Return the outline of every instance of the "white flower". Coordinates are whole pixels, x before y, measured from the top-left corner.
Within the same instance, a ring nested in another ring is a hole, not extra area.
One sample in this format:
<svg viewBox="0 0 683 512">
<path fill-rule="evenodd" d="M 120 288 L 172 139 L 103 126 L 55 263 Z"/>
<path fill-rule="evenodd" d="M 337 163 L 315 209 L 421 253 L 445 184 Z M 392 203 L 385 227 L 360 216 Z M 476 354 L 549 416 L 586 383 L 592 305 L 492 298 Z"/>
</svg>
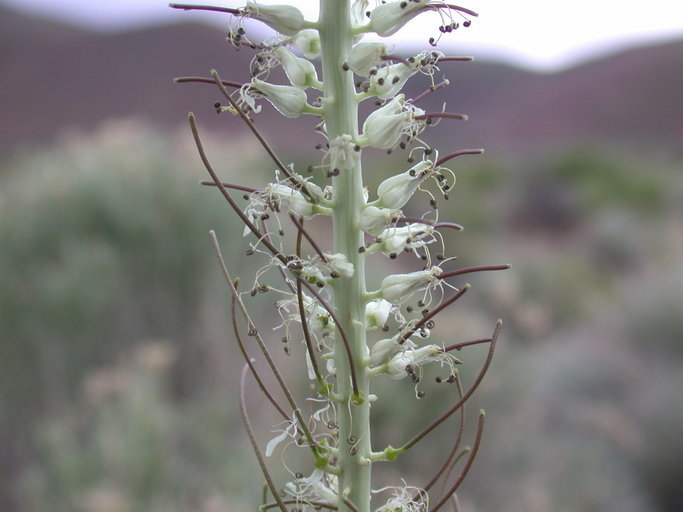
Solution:
<svg viewBox="0 0 683 512">
<path fill-rule="evenodd" d="M 368 92 L 377 96 L 381 99 L 387 99 L 396 95 L 403 87 L 409 78 L 414 75 L 417 71 L 416 67 L 402 63 L 392 64 L 378 69 L 376 73 L 370 78 L 370 86 Z"/>
<path fill-rule="evenodd" d="M 417 136 L 424 127 L 424 121 L 418 121 L 414 117 L 424 115 L 424 111 L 405 101 L 405 95 L 399 94 L 383 106 L 371 113 L 366 119 L 363 125 L 363 141 L 369 145 L 381 149 L 391 149 L 398 143 L 402 135 L 407 135 L 411 138 Z"/>
<path fill-rule="evenodd" d="M 428 345 L 428 346 L 417 348 L 407 348 L 396 353 L 387 363 L 386 370 L 388 375 L 392 378 L 397 380 L 413 374 L 422 365 L 431 362 L 442 360 L 447 356 L 438 345 Z"/>
<path fill-rule="evenodd" d="M 305 92 L 297 87 L 271 84 L 255 78 L 252 79 L 251 86 L 263 94 L 268 101 L 270 101 L 277 110 L 286 117 L 293 118 L 299 117 L 305 110 L 307 106 L 307 97 Z"/>
<path fill-rule="evenodd" d="M 287 5 L 268 5 L 258 4 L 252 0 L 248 0 L 245 10 L 248 17 L 262 22 L 282 34 L 292 36 L 296 34 L 303 28 L 305 21 L 302 13 L 295 7 Z"/>
<path fill-rule="evenodd" d="M 371 362 L 373 366 L 378 366 L 385 363 L 398 352 L 402 350 L 415 348 L 416 344 L 409 339 L 407 339 L 400 345 L 398 341 L 400 334 L 396 334 L 395 336 L 377 341 L 372 347 L 370 355 Z"/>
<path fill-rule="evenodd" d="M 352 71 L 358 75 L 365 77 L 370 75 L 371 70 L 379 68 L 383 64 L 382 57 L 387 55 L 387 46 L 382 43 L 358 43 L 352 50 L 347 63 Z"/>
<path fill-rule="evenodd" d="M 393 304 L 399 304 L 407 300 L 410 296 L 419 291 L 426 290 L 438 281 L 438 277 L 443 271 L 438 267 L 433 267 L 430 269 L 404 274 L 396 274 L 390 275 L 384 278 L 381 284 L 381 290 L 383 298 Z"/>
<path fill-rule="evenodd" d="M 399 209 L 403 207 L 422 183 L 434 173 L 433 163 L 428 160 L 423 160 L 405 172 L 391 177 L 383 181 L 378 187 L 377 191 L 380 203 L 385 207 Z"/>
<path fill-rule="evenodd" d="M 262 195 L 268 199 L 272 208 L 279 211 L 285 210 L 305 219 L 310 219 L 316 214 L 314 205 L 299 191 L 287 185 L 276 183 L 271 183 L 263 190 Z"/>
<path fill-rule="evenodd" d="M 381 36 L 389 36 L 396 32 L 412 19 L 427 8 L 427 1 L 423 0 L 411 0 L 407 1 L 401 0 L 396 0 L 379 5 L 371 12 L 370 21 L 370 29 Z"/>
<path fill-rule="evenodd" d="M 360 159 L 361 154 L 358 147 L 350 134 L 344 134 L 336 137 L 329 142 L 329 149 L 326 156 L 329 160 L 329 168 L 333 170 L 336 169 L 341 172 L 350 170 L 354 168 Z"/>
<path fill-rule="evenodd" d="M 419 488 L 408 486 L 407 487 L 395 488 L 393 496 L 388 500 L 386 504 L 375 510 L 375 512 L 427 512 L 429 508 L 429 502 L 427 493 L 421 494 Z M 418 500 L 413 499 L 419 492 L 422 498 Z"/>
<path fill-rule="evenodd" d="M 284 47 L 280 46 L 272 50 L 273 54 L 281 64 L 286 74 L 292 85 L 298 88 L 304 89 L 314 84 L 317 80 L 317 73 L 313 64 L 306 59 L 298 57 Z"/>
<path fill-rule="evenodd" d="M 359 219 L 359 226 L 361 230 L 376 237 L 401 216 L 401 211 L 396 209 L 382 208 L 374 206 L 368 206 L 362 210 Z"/>
<path fill-rule="evenodd" d="M 321 51 L 320 39 L 318 31 L 314 29 L 304 29 L 299 32 L 292 38 L 291 42 L 301 50 L 304 56 L 308 59 L 312 59 L 319 55 Z"/>
<path fill-rule="evenodd" d="M 301 501 L 317 501 L 322 500 L 334 505 L 338 505 L 338 485 L 336 476 L 325 473 L 319 469 L 315 469 L 310 477 L 300 478 L 293 482 L 289 482 L 285 484 L 285 491 L 292 496 Z"/>
<path fill-rule="evenodd" d="M 324 253 L 330 273 L 333 273 L 340 277 L 351 278 L 354 273 L 354 266 L 350 263 L 345 255 L 341 253 L 330 254 Z"/>
<path fill-rule="evenodd" d="M 406 250 L 412 251 L 421 248 L 434 241 L 434 228 L 428 224 L 418 223 L 412 223 L 401 227 L 392 226 L 386 229 L 377 237 L 377 242 L 368 247 L 368 252 L 381 252 L 388 256 L 396 255 Z"/>
<path fill-rule="evenodd" d="M 375 329 L 380 328 L 386 324 L 390 313 L 394 305 L 383 299 L 376 299 L 367 303 L 365 311 L 366 327 L 369 329 Z"/>
</svg>

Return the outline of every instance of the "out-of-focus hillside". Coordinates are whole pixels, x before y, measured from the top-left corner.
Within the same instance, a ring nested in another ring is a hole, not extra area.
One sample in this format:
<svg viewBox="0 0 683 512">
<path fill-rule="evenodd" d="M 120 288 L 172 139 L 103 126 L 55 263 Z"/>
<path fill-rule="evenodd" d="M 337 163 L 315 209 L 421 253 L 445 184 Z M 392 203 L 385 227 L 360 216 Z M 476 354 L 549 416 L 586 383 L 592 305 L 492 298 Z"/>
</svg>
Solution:
<svg viewBox="0 0 683 512">
<path fill-rule="evenodd" d="M 219 97 L 211 86 L 174 85 L 171 78 L 183 75 L 204 75 L 215 67 L 225 79 L 245 82 L 252 53 L 248 48 L 236 53 L 225 40 L 224 33 L 214 26 L 188 23 L 193 17 L 178 12 L 179 23 L 119 33 L 98 33 L 20 14 L 0 6 L 0 75 L 3 79 L 0 94 L 0 149 L 7 151 L 19 144 L 46 141 L 68 127 L 90 129 L 112 117 L 138 116 L 165 128 L 181 124 L 184 111 L 195 110 L 213 127 L 226 126 L 226 122 L 213 113 L 212 105 Z M 683 140 L 683 67 L 683 41 L 631 50 L 556 74 L 542 75 L 491 62 L 449 65 L 445 70 L 453 85 L 446 94 L 435 94 L 424 104 L 438 109 L 445 100 L 451 109 L 465 112 L 471 117 L 467 125 L 452 128 L 464 146 L 485 144 L 492 150 L 575 142 L 605 141 L 663 146 Z M 284 130 L 285 122 L 270 109 L 258 120 L 270 133 L 285 133 L 284 145 L 307 141 L 301 131 Z M 418 94 L 425 83 L 407 91 Z M 229 129 L 244 130 L 238 123 Z"/>
</svg>

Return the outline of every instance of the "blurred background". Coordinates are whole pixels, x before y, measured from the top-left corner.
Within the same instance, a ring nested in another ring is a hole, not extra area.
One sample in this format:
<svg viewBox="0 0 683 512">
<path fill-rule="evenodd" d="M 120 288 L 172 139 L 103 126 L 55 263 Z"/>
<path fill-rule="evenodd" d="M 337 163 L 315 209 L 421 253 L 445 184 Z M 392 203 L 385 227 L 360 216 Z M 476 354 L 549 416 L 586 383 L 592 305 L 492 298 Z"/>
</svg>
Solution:
<svg viewBox="0 0 683 512">
<path fill-rule="evenodd" d="M 247 81 L 251 51 L 236 52 L 225 40 L 226 18 L 168 11 L 163 2 L 0 1 L 0 510 L 23 512 L 240 512 L 255 509 L 261 484 L 237 414 L 237 379 L 242 363 L 231 336 L 227 292 L 210 246 L 208 229 L 217 231 L 232 272 L 246 279 L 261 263 L 244 260 L 245 241 L 233 215 L 214 191 L 197 185 L 205 176 L 186 125 L 185 113 L 196 112 L 210 158 L 224 179 L 260 187 L 272 176 L 273 166 L 236 118 L 215 114 L 213 104 L 221 99 L 211 86 L 172 84 L 174 76 L 205 75 L 215 67 L 226 80 Z M 453 86 L 430 96 L 425 107 L 469 113 L 469 122 L 444 122 L 423 136 L 444 153 L 466 147 L 486 147 L 485 156 L 451 161 L 458 180 L 448 202 L 440 201 L 440 217 L 463 224 L 466 231 L 445 237 L 449 253 L 458 255 L 458 265 L 512 263 L 511 271 L 470 277 L 474 289 L 438 325 L 434 337 L 447 343 L 488 335 L 498 317 L 506 322 L 495 361 L 470 410 L 486 407 L 488 424 L 479 457 L 459 496 L 463 511 L 676 512 L 683 510 L 683 183 L 683 19 L 679 6 L 656 2 L 645 13 L 636 5 L 586 2 L 559 11 L 531 1 L 481 2 L 481 19 L 444 40 L 444 52 L 477 55 L 476 62 L 449 64 L 442 69 Z M 451 398 L 445 388 L 426 383 L 427 398 L 417 402 L 411 384 L 380 381 L 384 393 L 407 398 L 375 406 L 377 448 L 387 441 L 396 446 L 431 420 Z M 311 119 L 285 121 L 267 106 L 256 121 L 283 159 L 303 168 L 319 159 Z M 385 475 L 395 485 L 402 475 L 414 486 L 437 465 L 454 426 L 442 428 L 429 446 Z M 405 166 L 405 155 L 368 152 L 367 180 L 370 187 Z M 266 443 L 275 418 L 256 393 L 249 397 L 259 438 Z M 434 30 L 433 24 L 406 32 L 397 52 L 422 49 Z M 464 381 L 472 380 L 484 356 L 483 347 L 462 350 Z M 271 295 L 253 304 L 255 315 L 265 318 L 264 334 L 277 324 Z M 430 84 L 418 79 L 405 91 L 414 97 Z M 415 261 L 408 255 L 397 260 L 397 268 L 414 269 Z M 264 36 L 259 27 L 247 27 L 255 41 Z M 300 359 L 285 362 L 294 377 Z M 269 335 L 276 349 L 282 333 Z M 425 211 L 418 200 L 414 215 Z M 325 221 L 310 224 L 324 231 Z"/>
</svg>

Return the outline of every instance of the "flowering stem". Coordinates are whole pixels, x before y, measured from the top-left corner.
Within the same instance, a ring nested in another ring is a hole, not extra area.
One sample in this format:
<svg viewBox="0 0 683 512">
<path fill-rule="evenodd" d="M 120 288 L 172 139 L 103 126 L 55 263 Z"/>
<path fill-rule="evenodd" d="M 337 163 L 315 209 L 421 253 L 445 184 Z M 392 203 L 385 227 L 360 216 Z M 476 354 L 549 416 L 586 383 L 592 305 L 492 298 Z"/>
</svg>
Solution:
<svg viewBox="0 0 683 512">
<path fill-rule="evenodd" d="M 348 168 L 343 169 L 333 180 L 333 195 L 336 199 L 333 215 L 334 252 L 343 254 L 354 267 L 354 276 L 337 280 L 334 284 L 334 297 L 341 328 L 346 332 L 356 370 L 357 397 L 351 388 L 349 363 L 343 351 L 344 347 L 338 343 L 335 348 L 335 362 L 337 370 L 337 390 L 349 405 L 338 408 L 340 447 L 338 462 L 341 473 L 339 479 L 340 496 L 348 490 L 347 498 L 339 503 L 339 511 L 346 512 L 352 510 L 347 501 L 353 504 L 359 512 L 370 512 L 371 464 L 361 465 L 358 460 L 369 457 L 371 452 L 369 414 L 369 378 L 362 361 L 367 349 L 364 312 L 366 291 L 364 254 L 357 252 L 364 241 L 358 222 L 364 203 L 360 157 Z M 348 134 L 355 141 L 358 137 L 358 110 L 352 72 L 344 69 L 343 64 L 348 61 L 353 42 L 350 0 L 321 0 L 319 20 L 324 89 L 323 104 L 325 122 L 329 141 Z"/>
</svg>

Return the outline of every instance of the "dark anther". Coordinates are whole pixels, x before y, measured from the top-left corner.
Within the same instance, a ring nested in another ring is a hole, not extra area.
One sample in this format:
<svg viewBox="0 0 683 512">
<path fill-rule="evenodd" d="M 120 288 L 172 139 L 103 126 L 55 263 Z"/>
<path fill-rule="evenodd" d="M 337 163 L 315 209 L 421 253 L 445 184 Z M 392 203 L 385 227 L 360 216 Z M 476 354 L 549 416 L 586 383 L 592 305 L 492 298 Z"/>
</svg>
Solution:
<svg viewBox="0 0 683 512">
<path fill-rule="evenodd" d="M 360 145 L 356 144 L 354 147 L 354 151 L 356 152 L 360 152 L 361 148 Z"/>
<path fill-rule="evenodd" d="M 423 307 L 427 304 L 422 300 L 420 300 L 417 302 L 417 306 L 422 308 Z"/>
<path fill-rule="evenodd" d="M 338 278 L 339 276 L 339 274 L 338 273 L 333 271 L 332 273 L 331 271 L 330 277 L 334 279 Z"/>
<path fill-rule="evenodd" d="M 441 377 L 437 376 L 435 379 L 435 380 L 437 383 L 441 383 L 442 381 Z"/>
<path fill-rule="evenodd" d="M 382 331 L 384 332 L 388 332 L 389 330 L 389 326 L 387 325 L 383 325 L 382 327 Z"/>
<path fill-rule="evenodd" d="M 390 253 L 389 255 L 390 259 L 395 259 L 397 256 L 397 254 L 395 253 Z"/>
<path fill-rule="evenodd" d="M 426 316 L 429 312 L 429 309 L 423 309 L 421 312 L 422 316 Z"/>
<path fill-rule="evenodd" d="M 353 456 L 356 455 L 357 451 L 357 447 L 354 446 L 349 449 L 349 454 Z"/>
<path fill-rule="evenodd" d="M 334 168 L 331 173 L 332 176 L 338 176 L 340 174 L 340 170 L 338 168 Z"/>
<path fill-rule="evenodd" d="M 252 249 L 250 249 L 246 251 L 246 255 L 249 256 L 250 256 L 254 254 L 254 250 Z"/>
<path fill-rule="evenodd" d="M 280 236 L 284 236 L 284 230 L 280 229 L 278 232 L 278 233 Z"/>
<path fill-rule="evenodd" d="M 412 382 L 416 384 L 420 382 L 420 377 L 414 374 L 411 377 Z"/>
<path fill-rule="evenodd" d="M 395 76 L 392 80 L 392 85 L 393 85 L 397 84 L 400 80 L 400 77 L 399 76 Z"/>
<path fill-rule="evenodd" d="M 296 473 L 295 474 L 295 478 L 300 479 L 301 479 L 305 476 L 302 473 L 298 472 Z"/>
<path fill-rule="evenodd" d="M 351 444 L 355 444 L 357 441 L 357 437 L 353 435 L 351 435 L 347 440 L 348 443 Z"/>
<path fill-rule="evenodd" d="M 407 144 L 403 141 L 401 143 L 400 141 L 399 147 L 402 149 L 406 149 Z"/>
<path fill-rule="evenodd" d="M 443 194 L 444 200 L 449 200 L 449 198 L 448 194 Z"/>
<path fill-rule="evenodd" d="M 412 365 L 408 364 L 407 366 L 406 364 L 405 370 L 408 375 L 412 375 L 414 372 L 414 367 L 413 369 Z"/>
<path fill-rule="evenodd" d="M 411 306 L 407 306 L 406 309 L 407 312 L 410 313 L 413 311 L 413 307 Z"/>
<path fill-rule="evenodd" d="M 318 150 L 322 149 L 322 144 L 317 144 L 314 146 L 316 150 Z"/>
<path fill-rule="evenodd" d="M 307 170 L 309 173 L 314 171 L 314 169 L 313 165 L 309 165 L 307 168 Z"/>
<path fill-rule="evenodd" d="M 428 329 L 433 329 L 435 325 L 435 322 L 433 320 L 429 320 L 431 321 L 426 322 L 425 327 Z"/>
<path fill-rule="evenodd" d="M 215 107 L 213 108 L 220 109 L 221 105 L 220 102 L 215 102 L 213 106 Z"/>
<path fill-rule="evenodd" d="M 317 281 L 319 282 L 316 282 L 316 286 L 319 288 L 323 288 L 325 285 L 325 283 L 321 281 Z"/>
<path fill-rule="evenodd" d="M 407 2 L 406 1 L 403 1 L 402 3 L 401 1 L 400 8 L 403 9 L 407 6 Z"/>
<path fill-rule="evenodd" d="M 349 63 L 345 63 L 342 65 L 342 69 L 345 71 L 348 71 L 350 68 L 348 64 Z"/>
<path fill-rule="evenodd" d="M 246 32 L 244 28 L 240 27 L 237 29 L 237 33 L 240 35 L 246 34 L 244 33 Z"/>
<path fill-rule="evenodd" d="M 437 205 L 436 200 L 432 199 L 429 202 L 430 206 L 434 207 L 435 209 Z"/>
<path fill-rule="evenodd" d="M 256 328 L 252 327 L 250 327 L 247 332 L 248 336 L 252 336 L 250 337 L 256 336 L 257 332 Z"/>
<path fill-rule="evenodd" d="M 437 260 L 443 260 L 445 258 L 443 254 L 437 254 Z"/>
<path fill-rule="evenodd" d="M 409 163 L 413 163 L 415 159 L 414 160 L 414 156 L 413 158 L 412 156 L 408 158 L 407 161 Z"/>
<path fill-rule="evenodd" d="M 415 177 L 416 175 L 416 171 L 413 169 L 412 168 L 409 172 L 409 174 L 411 177 Z"/>
<path fill-rule="evenodd" d="M 244 200 L 248 200 L 249 199 L 249 195 L 247 194 L 245 194 L 242 196 Z"/>
<path fill-rule="evenodd" d="M 431 155 L 433 151 L 433 149 L 429 148 L 428 148 L 424 150 L 424 155 Z"/>
<path fill-rule="evenodd" d="M 448 378 L 447 381 L 449 384 L 455 382 L 456 378 L 455 375 L 451 374 Z"/>
<path fill-rule="evenodd" d="M 425 255 L 421 255 L 420 258 L 424 261 L 428 260 L 427 259 L 427 256 Z"/>
<path fill-rule="evenodd" d="M 378 79 L 378 83 L 380 86 L 384 85 L 385 80 L 383 79 L 385 78 L 380 78 Z"/>
<path fill-rule="evenodd" d="M 425 396 L 425 392 L 423 391 L 419 391 L 417 394 L 417 398 L 423 398 Z"/>
<path fill-rule="evenodd" d="M 281 342 L 284 343 L 288 343 L 288 341 L 289 341 L 287 337 L 285 336 L 286 337 L 282 337 Z"/>
<path fill-rule="evenodd" d="M 463 22 L 463 26 L 466 27 L 470 27 L 471 25 L 471 20 L 467 20 Z"/>
<path fill-rule="evenodd" d="M 250 291 L 250 295 L 253 297 L 257 294 L 257 290 L 255 288 Z"/>
<path fill-rule="evenodd" d="M 263 214 L 262 214 L 260 218 L 262 219 L 260 220 L 268 220 L 269 218 L 269 214 L 265 213 Z"/>
<path fill-rule="evenodd" d="M 289 355 L 290 351 L 288 346 L 284 346 L 283 350 L 286 355 Z"/>
</svg>

